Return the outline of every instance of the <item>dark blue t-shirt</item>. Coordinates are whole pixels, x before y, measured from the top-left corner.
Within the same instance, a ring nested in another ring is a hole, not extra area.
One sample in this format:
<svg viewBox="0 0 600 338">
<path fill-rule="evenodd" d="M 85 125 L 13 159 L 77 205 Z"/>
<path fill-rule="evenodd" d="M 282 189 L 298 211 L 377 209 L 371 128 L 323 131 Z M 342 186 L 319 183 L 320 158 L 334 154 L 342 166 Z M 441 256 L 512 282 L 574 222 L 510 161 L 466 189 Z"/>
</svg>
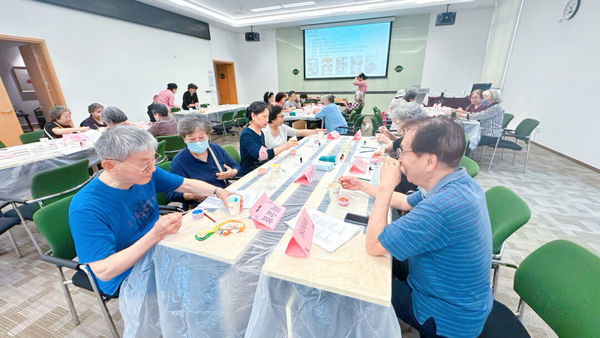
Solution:
<svg viewBox="0 0 600 338">
<path fill-rule="evenodd" d="M 247 126 L 240 134 L 240 143 L 241 169 L 238 176 L 242 176 L 255 169 L 267 160 L 272 159 L 275 155 L 273 149 L 267 149 L 268 158 L 263 161 L 259 161 L 259 154 L 261 147 L 266 147 L 263 132 L 259 135 Z"/>
<path fill-rule="evenodd" d="M 159 215 L 156 197 L 157 192 L 169 192 L 178 188 L 183 182 L 183 178 L 170 173 L 157 167 L 150 181 L 143 185 L 134 185 L 126 190 L 109 187 L 96 177 L 73 197 L 69 209 L 69 223 L 79 261 L 81 263 L 88 263 L 101 260 L 130 246 L 149 231 L 157 220 Z M 121 283 L 130 273 L 131 268 L 108 281 L 96 280 L 102 292 L 107 295 L 113 295 Z"/>
</svg>

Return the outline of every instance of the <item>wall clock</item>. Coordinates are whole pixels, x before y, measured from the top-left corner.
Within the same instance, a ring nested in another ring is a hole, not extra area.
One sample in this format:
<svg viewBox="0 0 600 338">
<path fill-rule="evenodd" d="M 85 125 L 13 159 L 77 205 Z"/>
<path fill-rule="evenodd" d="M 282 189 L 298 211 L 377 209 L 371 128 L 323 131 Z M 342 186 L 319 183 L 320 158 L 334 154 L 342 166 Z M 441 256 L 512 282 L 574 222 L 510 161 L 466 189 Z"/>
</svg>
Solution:
<svg viewBox="0 0 600 338">
<path fill-rule="evenodd" d="M 566 4 L 565 5 L 563 12 L 563 19 L 568 20 L 569 20 L 574 17 L 578 10 L 581 2 L 581 0 L 568 0 Z"/>
</svg>

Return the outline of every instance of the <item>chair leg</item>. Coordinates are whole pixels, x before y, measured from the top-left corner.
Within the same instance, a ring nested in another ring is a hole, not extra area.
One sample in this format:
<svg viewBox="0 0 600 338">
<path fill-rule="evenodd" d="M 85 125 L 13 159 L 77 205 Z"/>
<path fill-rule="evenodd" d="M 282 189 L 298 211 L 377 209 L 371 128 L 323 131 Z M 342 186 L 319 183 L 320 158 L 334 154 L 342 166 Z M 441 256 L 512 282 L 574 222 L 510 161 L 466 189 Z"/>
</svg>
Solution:
<svg viewBox="0 0 600 338">
<path fill-rule="evenodd" d="M 504 147 L 503 149 L 502 147 L 501 154 L 501 160 L 503 160 Z"/>
<path fill-rule="evenodd" d="M 120 336 L 116 328 L 105 302 L 100 293 L 96 285 L 96 283 L 89 271 L 88 272 L 87 266 L 82 266 L 81 268 L 83 272 L 85 272 L 88 278 L 93 289 L 94 294 L 97 300 L 107 323 L 112 334 L 114 338 L 119 338 Z"/>
<path fill-rule="evenodd" d="M 28 235 L 32 241 L 36 249 L 40 255 L 40 256 L 44 255 L 39 245 L 33 235 L 33 234 L 27 225 L 27 222 L 18 208 L 15 202 L 11 202 L 11 204 L 18 216 L 26 231 Z"/>
<path fill-rule="evenodd" d="M 13 246 L 18 258 L 21 258 L 22 256 L 22 255 L 19 249 L 16 241 L 12 233 L 12 230 L 8 230 L 7 232 L 12 245 L 14 245 Z"/>
<path fill-rule="evenodd" d="M 481 153 L 480 157 L 479 162 L 481 162 L 483 158 L 485 152 L 486 146 L 483 146 L 481 147 L 482 151 L 481 149 Z"/>
<path fill-rule="evenodd" d="M 61 289 L 62 287 L 65 297 L 66 301 L 72 316 L 73 324 L 76 326 L 80 324 L 76 310 L 73 303 L 72 298 L 67 285 L 71 281 L 67 281 L 62 270 L 62 268 L 57 266 L 58 273 L 60 281 Z"/>
<path fill-rule="evenodd" d="M 528 159 L 528 158 L 530 147 L 530 142 L 528 142 L 527 145 L 526 155 L 524 163 L 523 172 L 524 174 L 526 170 L 526 166 Z"/>
<path fill-rule="evenodd" d="M 493 275 L 492 290 L 494 296 L 497 289 L 497 287 L 499 276 L 499 266 L 497 265 L 493 265 L 492 269 L 494 270 Z"/>
<path fill-rule="evenodd" d="M 525 305 L 523 299 L 521 298 L 519 298 L 518 306 L 517 308 L 517 312 L 515 313 L 520 321 L 522 321 L 523 315 L 525 309 Z"/>
<path fill-rule="evenodd" d="M 496 142 L 492 156 L 490 162 L 488 169 L 491 169 L 492 164 L 494 157 L 495 153 L 496 153 L 500 138 L 501 137 L 498 137 Z"/>
</svg>

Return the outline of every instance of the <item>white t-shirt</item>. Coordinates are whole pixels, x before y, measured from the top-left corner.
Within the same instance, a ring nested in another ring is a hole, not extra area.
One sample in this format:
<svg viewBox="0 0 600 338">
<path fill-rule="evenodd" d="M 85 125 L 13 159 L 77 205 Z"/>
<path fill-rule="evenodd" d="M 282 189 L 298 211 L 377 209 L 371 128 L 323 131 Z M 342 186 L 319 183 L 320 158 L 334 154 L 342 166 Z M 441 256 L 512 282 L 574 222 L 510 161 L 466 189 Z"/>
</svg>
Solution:
<svg viewBox="0 0 600 338">
<path fill-rule="evenodd" d="M 265 137 L 265 144 L 268 149 L 274 148 L 279 146 L 288 141 L 288 137 L 296 136 L 296 129 L 284 124 L 278 127 L 279 131 L 279 135 L 275 136 L 272 135 L 270 125 L 262 129 Z"/>
</svg>

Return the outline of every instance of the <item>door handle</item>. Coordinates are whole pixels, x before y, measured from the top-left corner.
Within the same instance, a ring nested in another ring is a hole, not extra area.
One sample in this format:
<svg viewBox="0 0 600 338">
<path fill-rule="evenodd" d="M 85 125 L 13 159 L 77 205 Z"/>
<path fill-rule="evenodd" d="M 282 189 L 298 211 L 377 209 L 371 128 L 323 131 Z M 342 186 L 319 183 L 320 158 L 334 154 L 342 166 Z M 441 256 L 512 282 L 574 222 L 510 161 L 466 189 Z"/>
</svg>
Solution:
<svg viewBox="0 0 600 338">
<path fill-rule="evenodd" d="M 11 110 L 7 110 L 9 111 L 2 111 L 2 113 L 10 113 L 14 111 Z"/>
</svg>

